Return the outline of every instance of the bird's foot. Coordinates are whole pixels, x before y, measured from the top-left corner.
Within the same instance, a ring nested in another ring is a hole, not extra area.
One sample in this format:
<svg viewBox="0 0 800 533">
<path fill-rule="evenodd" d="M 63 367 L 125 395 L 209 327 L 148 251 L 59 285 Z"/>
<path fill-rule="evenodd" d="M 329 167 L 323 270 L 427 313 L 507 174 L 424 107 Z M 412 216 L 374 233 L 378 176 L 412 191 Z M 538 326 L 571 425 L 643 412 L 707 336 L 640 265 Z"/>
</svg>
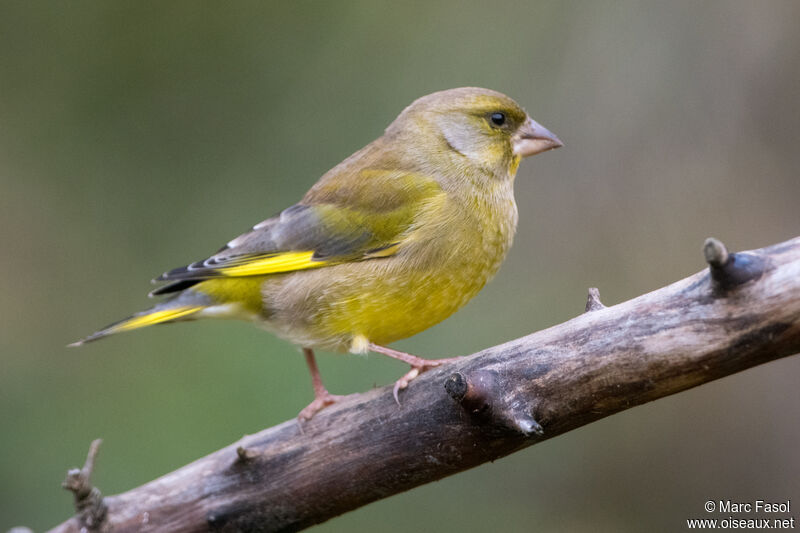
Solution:
<svg viewBox="0 0 800 533">
<path fill-rule="evenodd" d="M 316 413 L 324 408 L 337 402 L 346 397 L 342 395 L 335 395 L 325 391 L 323 393 L 317 394 L 314 400 L 310 404 L 300 411 L 297 417 L 300 422 L 307 421 L 311 419 Z"/>
<path fill-rule="evenodd" d="M 412 369 L 395 382 L 393 389 L 393 395 L 397 404 L 400 405 L 399 396 L 399 392 L 407 387 L 411 381 L 424 372 L 450 362 L 458 360 L 460 358 L 448 358 L 431 360 L 423 359 L 415 356 L 411 356 L 417 360 L 413 363 L 410 362 Z"/>
<path fill-rule="evenodd" d="M 367 347 L 370 351 L 376 352 L 404 362 L 411 366 L 411 370 L 395 382 L 393 390 L 393 395 L 396 402 L 400 405 L 399 398 L 399 391 L 405 389 L 411 381 L 423 372 L 450 362 L 458 361 L 460 357 L 429 360 L 404 352 L 399 351 L 394 349 L 368 342 Z"/>
</svg>

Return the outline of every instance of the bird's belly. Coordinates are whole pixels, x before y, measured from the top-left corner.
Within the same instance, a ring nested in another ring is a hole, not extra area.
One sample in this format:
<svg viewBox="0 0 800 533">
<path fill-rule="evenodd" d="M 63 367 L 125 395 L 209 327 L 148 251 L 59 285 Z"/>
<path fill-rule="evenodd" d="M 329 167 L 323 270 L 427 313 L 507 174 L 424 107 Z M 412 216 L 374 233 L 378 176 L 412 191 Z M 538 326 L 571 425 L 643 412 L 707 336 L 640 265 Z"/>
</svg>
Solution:
<svg viewBox="0 0 800 533">
<path fill-rule="evenodd" d="M 469 251 L 460 250 L 421 261 L 417 258 L 398 256 L 355 263 L 342 264 L 311 271 L 296 272 L 278 277 L 265 283 L 263 291 L 266 325 L 275 333 L 299 345 L 341 351 L 351 350 L 355 338 L 366 339 L 377 344 L 385 344 L 412 336 L 444 320 L 475 296 L 498 269 L 510 244 L 510 239 L 491 247 L 470 247 Z"/>
<path fill-rule="evenodd" d="M 470 269 L 470 271 L 448 272 L 432 274 L 422 273 L 400 276 L 387 276 L 362 285 L 360 290 L 345 295 L 332 305 L 330 315 L 325 317 L 326 329 L 334 333 L 345 330 L 349 333 L 348 345 L 353 336 L 362 336 L 378 344 L 385 344 L 414 335 L 444 320 L 460 308 L 479 292 L 493 272 Z"/>
</svg>

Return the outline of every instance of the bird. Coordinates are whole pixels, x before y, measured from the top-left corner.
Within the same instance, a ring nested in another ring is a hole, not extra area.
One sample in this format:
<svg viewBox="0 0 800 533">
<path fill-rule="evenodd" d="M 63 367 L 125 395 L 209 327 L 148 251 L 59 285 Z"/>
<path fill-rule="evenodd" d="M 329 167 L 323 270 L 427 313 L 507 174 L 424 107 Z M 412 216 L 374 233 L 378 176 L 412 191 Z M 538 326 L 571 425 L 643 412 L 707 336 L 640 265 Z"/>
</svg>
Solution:
<svg viewBox="0 0 800 533">
<path fill-rule="evenodd" d="M 206 318 L 236 318 L 254 322 L 302 349 L 311 377 L 315 399 L 297 415 L 299 420 L 309 420 L 319 411 L 344 397 L 331 394 L 323 384 L 313 350 L 363 354 L 372 351 L 403 361 L 412 368 L 393 385 L 394 400 L 421 373 L 454 359 L 426 359 L 390 348 L 386 345 L 416 334 L 444 320 L 475 296 L 498 270 L 512 244 L 518 219 L 513 186 L 520 159 L 563 146 L 558 137 L 532 119 L 513 99 L 497 91 L 469 86 L 430 93 L 409 104 L 376 140 L 351 155 L 323 175 L 298 202 L 233 239 L 208 258 L 166 272 L 152 281 L 163 284 L 148 294 L 163 299 L 150 308 L 108 326 L 69 346 L 78 346 L 114 334 L 153 325 Z"/>
</svg>

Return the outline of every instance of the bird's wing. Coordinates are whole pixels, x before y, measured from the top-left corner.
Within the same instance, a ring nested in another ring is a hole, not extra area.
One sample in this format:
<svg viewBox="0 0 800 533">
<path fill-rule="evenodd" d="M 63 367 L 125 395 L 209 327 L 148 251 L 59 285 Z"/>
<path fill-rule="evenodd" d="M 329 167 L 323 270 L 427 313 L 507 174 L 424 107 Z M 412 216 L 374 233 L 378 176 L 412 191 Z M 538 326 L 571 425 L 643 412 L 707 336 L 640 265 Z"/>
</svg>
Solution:
<svg viewBox="0 0 800 533">
<path fill-rule="evenodd" d="M 338 187 L 330 180 L 322 181 L 306 195 L 301 202 L 258 224 L 250 231 L 232 240 L 216 254 L 206 259 L 163 273 L 156 281 L 175 281 L 151 293 L 160 294 L 183 289 L 199 280 L 222 277 L 256 276 L 322 267 L 346 262 L 359 261 L 390 256 L 398 250 L 419 212 L 444 194 L 436 181 L 429 177 L 415 173 L 367 169 L 347 180 L 339 180 Z"/>
</svg>

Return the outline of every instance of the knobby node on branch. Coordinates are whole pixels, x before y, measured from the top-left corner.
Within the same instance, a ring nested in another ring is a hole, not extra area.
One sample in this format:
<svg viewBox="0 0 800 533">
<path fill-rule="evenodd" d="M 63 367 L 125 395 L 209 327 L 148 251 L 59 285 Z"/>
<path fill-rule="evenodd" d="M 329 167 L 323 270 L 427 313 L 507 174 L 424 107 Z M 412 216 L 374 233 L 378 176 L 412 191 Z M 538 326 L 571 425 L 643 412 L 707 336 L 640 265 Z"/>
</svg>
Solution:
<svg viewBox="0 0 800 533">
<path fill-rule="evenodd" d="M 91 478 L 99 448 L 102 443 L 102 439 L 96 439 L 91 443 L 83 468 L 77 468 L 69 470 L 62 486 L 73 493 L 77 514 L 77 518 L 82 525 L 90 530 L 97 528 L 103 521 L 107 512 L 101 492 L 91 484 Z"/>
</svg>

